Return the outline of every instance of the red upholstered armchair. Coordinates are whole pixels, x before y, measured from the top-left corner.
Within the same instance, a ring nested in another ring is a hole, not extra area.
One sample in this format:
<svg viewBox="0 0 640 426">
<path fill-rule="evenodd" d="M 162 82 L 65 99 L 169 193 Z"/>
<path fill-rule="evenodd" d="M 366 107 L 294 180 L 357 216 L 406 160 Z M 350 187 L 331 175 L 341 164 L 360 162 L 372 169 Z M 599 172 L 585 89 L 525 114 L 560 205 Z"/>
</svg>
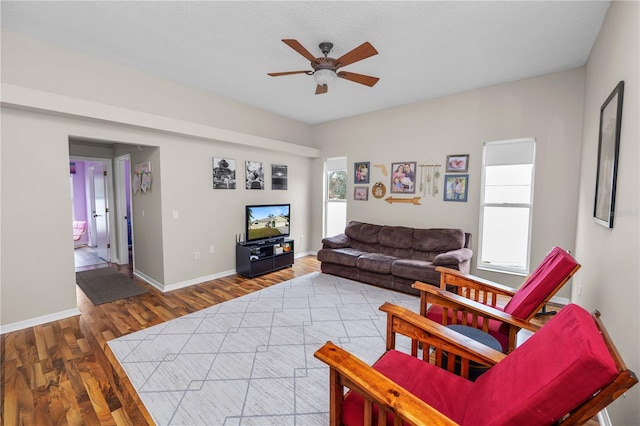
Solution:
<svg viewBox="0 0 640 426">
<path fill-rule="evenodd" d="M 458 324 L 469 325 L 489 333 L 499 341 L 505 353 L 512 351 L 516 344 L 516 334 L 521 328 L 537 329 L 529 322 L 557 292 L 576 272 L 581 267 L 568 252 L 558 247 L 554 247 L 517 291 L 509 287 L 452 269 L 440 267 L 435 269 L 441 273 L 440 288 L 419 282 L 414 283 L 412 287 L 421 291 L 420 314 L 443 325 Z"/>
<path fill-rule="evenodd" d="M 600 320 L 597 312 L 592 315 L 577 305 L 568 305 L 523 344 L 507 355 L 480 345 L 445 327 L 398 306 L 386 304 L 379 308 L 387 313 L 387 350 L 371 368 L 354 356 L 328 341 L 314 356 L 330 366 L 330 422 L 331 426 L 374 425 L 521 425 L 583 424 L 638 382 L 634 373 L 627 369 Z M 469 359 L 494 366 L 473 382 L 437 366 L 443 349 L 463 357 L 463 371 Z M 396 333 L 404 334 L 436 350 L 420 358 L 395 350 Z M 351 390 L 344 395 L 344 386 Z"/>
</svg>

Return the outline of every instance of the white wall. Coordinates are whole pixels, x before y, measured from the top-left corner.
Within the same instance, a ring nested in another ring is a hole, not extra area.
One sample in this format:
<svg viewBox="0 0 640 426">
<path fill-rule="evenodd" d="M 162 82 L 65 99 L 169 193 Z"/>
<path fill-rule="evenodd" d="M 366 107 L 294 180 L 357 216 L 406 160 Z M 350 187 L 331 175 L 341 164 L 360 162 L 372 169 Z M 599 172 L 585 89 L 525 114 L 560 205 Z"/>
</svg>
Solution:
<svg viewBox="0 0 640 426">
<path fill-rule="evenodd" d="M 4 331 L 19 328 L 39 319 L 55 319 L 73 311 L 76 305 L 69 179 L 69 139 L 105 141 L 119 144 L 118 156 L 127 151 L 132 154 L 132 163 L 148 160 L 152 161 L 153 181 L 151 193 L 133 195 L 133 208 L 136 273 L 165 290 L 196 283 L 235 271 L 235 235 L 243 231 L 244 204 L 288 201 L 292 203 L 292 237 L 296 239 L 296 254 L 305 253 L 312 227 L 310 170 L 319 151 L 309 146 L 311 132 L 309 126 L 281 117 L 118 66 L 2 30 L 2 223 L 1 246 L 13 248 L 2 252 L 0 323 Z M 212 190 L 212 159 L 215 155 L 236 159 L 240 183 L 235 191 Z M 268 189 L 250 191 L 243 188 L 245 160 L 263 161 Z M 289 165 L 288 191 L 271 191 L 270 168 L 273 163 Z M 32 250 L 43 250 L 38 256 L 38 268 L 33 267 Z M 173 210 L 179 212 L 180 219 L 172 219 Z M 201 251 L 201 260 L 194 259 L 195 251 Z M 46 81 L 49 70 L 55 84 Z M 215 253 L 209 254 L 210 244 L 215 244 Z"/>
<path fill-rule="evenodd" d="M 640 2 L 616 2 L 611 3 L 600 33 L 591 52 L 586 68 L 585 100 L 577 227 L 576 255 L 583 261 L 583 267 L 574 280 L 572 300 L 590 310 L 598 309 L 613 339 L 630 369 L 640 374 L 640 214 L 639 191 L 640 87 L 639 53 L 640 49 Z M 625 84 L 614 221 L 614 227 L 609 229 L 595 223 L 593 217 L 600 111 L 601 106 L 621 79 Z M 640 386 L 636 385 L 627 395 L 612 404 L 608 410 L 614 425 L 640 425 Z"/>
<path fill-rule="evenodd" d="M 370 161 L 371 186 L 379 180 L 386 185 L 388 198 L 392 162 L 412 161 L 442 164 L 439 191 L 436 196 L 428 195 L 420 200 L 421 205 L 388 203 L 370 196 L 367 202 L 348 200 L 348 219 L 383 224 L 423 227 L 458 227 L 473 234 L 473 249 L 477 252 L 480 181 L 483 142 L 528 137 L 536 137 L 536 162 L 531 265 L 535 267 L 554 245 L 574 251 L 583 101 L 584 67 L 482 89 L 319 125 L 314 128 L 314 136 L 324 158 L 347 154 L 349 172 L 353 173 L 353 162 Z M 443 202 L 443 191 L 446 156 L 453 154 L 470 154 L 468 202 Z M 477 271 L 474 263 L 473 273 L 515 286 L 522 283 L 523 277 Z M 389 174 L 386 178 L 373 164 L 385 164 Z M 570 289 L 566 286 L 557 296 L 568 298 Z M 353 192 L 353 183 L 350 177 L 349 195 Z"/>
</svg>

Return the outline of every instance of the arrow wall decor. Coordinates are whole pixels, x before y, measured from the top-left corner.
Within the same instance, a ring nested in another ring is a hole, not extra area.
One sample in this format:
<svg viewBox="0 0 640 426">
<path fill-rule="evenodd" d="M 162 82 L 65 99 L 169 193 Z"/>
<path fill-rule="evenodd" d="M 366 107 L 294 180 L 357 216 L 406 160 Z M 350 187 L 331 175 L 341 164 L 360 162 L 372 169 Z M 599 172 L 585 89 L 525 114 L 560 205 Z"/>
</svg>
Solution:
<svg viewBox="0 0 640 426">
<path fill-rule="evenodd" d="M 392 203 L 410 203 L 416 205 L 420 205 L 422 204 L 418 201 L 422 198 L 420 197 L 406 198 L 399 198 L 389 197 L 385 199 L 385 201 L 391 204 Z"/>
</svg>

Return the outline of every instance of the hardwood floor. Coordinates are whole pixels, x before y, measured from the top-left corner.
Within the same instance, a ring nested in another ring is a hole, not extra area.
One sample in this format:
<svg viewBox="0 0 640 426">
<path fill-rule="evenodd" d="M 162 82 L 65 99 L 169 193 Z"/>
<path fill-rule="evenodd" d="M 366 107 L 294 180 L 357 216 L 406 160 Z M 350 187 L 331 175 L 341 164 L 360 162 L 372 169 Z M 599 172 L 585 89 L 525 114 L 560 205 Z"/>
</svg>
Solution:
<svg viewBox="0 0 640 426">
<path fill-rule="evenodd" d="M 110 340 L 164 322 L 287 280 L 321 270 L 315 255 L 296 259 L 295 266 L 251 279 L 234 275 L 163 294 L 151 286 L 138 281 L 149 289 L 150 293 L 97 306 L 93 305 L 81 290 L 77 288 L 77 301 L 82 315 L 2 335 L 0 340 L 1 348 L 2 381 L 0 387 L 2 398 L 1 425 L 136 425 L 154 424 L 123 371 L 118 366 L 106 343 Z M 118 269 L 132 277 L 127 267 Z"/>
<path fill-rule="evenodd" d="M 315 256 L 308 256 L 297 260 L 292 268 L 288 268 L 251 279 L 233 275 L 167 293 L 163 293 L 140 281 L 150 291 L 146 294 L 97 306 L 93 305 L 77 287 L 77 301 L 82 315 L 2 335 L 0 340 L 2 379 L 0 386 L 2 405 L 0 423 L 4 425 L 153 425 L 153 421 L 108 347 L 107 341 L 291 279 L 320 270 L 320 265 Z M 133 278 L 128 267 L 111 266 Z M 545 323 L 551 316 L 541 316 L 538 321 Z M 592 420 L 589 425 L 598 425 Z"/>
</svg>

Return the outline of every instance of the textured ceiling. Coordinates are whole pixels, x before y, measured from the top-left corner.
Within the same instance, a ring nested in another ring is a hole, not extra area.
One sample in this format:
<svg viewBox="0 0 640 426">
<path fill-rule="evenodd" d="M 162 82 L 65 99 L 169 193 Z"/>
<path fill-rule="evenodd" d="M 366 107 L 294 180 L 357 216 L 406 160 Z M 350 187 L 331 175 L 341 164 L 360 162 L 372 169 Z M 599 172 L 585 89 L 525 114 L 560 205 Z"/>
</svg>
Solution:
<svg viewBox="0 0 640 426">
<path fill-rule="evenodd" d="M 1 5 L 2 27 L 101 58 L 151 73 L 307 123 L 314 124 L 585 65 L 610 2 L 590 1 L 519 1 L 497 2 L 417 1 L 274 2 L 268 1 L 253 2 L 235 1 L 173 2 L 159 1 L 113 2 L 3 1 Z M 338 57 L 366 41 L 374 45 L 380 54 L 348 66 L 343 70 L 380 77 L 378 84 L 372 88 L 341 79 L 331 84 L 327 94 L 314 96 L 315 82 L 305 74 L 269 78 L 268 72 L 310 69 L 308 61 L 279 40 L 285 38 L 298 39 L 314 56 L 322 56 L 317 44 L 324 41 L 334 42 L 332 57 Z"/>
</svg>

